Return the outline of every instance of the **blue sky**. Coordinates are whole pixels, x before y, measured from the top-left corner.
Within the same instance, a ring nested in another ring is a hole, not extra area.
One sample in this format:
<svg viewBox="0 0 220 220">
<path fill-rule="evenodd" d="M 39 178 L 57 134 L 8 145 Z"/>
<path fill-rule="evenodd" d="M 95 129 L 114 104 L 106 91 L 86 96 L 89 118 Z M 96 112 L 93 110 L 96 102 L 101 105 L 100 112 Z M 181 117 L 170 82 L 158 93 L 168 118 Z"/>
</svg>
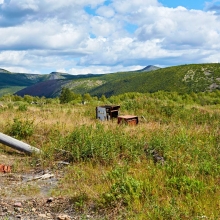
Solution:
<svg viewBox="0 0 220 220">
<path fill-rule="evenodd" d="M 84 0 L 77 1 L 73 0 L 59 1 L 55 0 L 0 0 L 0 67 L 13 72 L 40 73 L 49 73 L 53 71 L 67 72 L 71 74 L 104 73 L 140 69 L 148 65 L 156 65 L 162 67 L 193 63 L 215 63 L 220 61 L 220 0 L 183 0 L 179 1 L 165 0 Z"/>
<path fill-rule="evenodd" d="M 205 2 L 206 2 L 208 1 L 200 0 L 160 0 L 160 1 L 164 6 L 169 7 L 175 7 L 182 6 L 188 9 L 196 9 L 203 10 L 205 7 Z"/>
</svg>

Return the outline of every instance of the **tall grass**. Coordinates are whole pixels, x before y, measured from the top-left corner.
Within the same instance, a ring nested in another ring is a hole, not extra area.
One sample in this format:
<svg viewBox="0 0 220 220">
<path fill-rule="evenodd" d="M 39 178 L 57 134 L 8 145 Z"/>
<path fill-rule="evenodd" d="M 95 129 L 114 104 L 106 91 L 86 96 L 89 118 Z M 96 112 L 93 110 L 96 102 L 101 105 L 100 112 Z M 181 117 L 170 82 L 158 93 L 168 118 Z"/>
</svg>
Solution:
<svg viewBox="0 0 220 220">
<path fill-rule="evenodd" d="M 1 119 L 0 126 L 1 131 L 10 134 L 14 131 L 20 130 L 17 125 L 21 125 L 25 132 L 29 131 L 28 124 L 34 131 L 26 135 L 17 137 L 43 150 L 43 154 L 38 159 L 42 160 L 44 166 L 54 168 L 55 161 L 61 160 L 69 162 L 70 166 L 62 171 L 66 174 L 60 181 L 58 187 L 50 193 L 54 196 L 66 196 L 70 197 L 74 207 L 83 211 L 91 209 L 107 218 L 124 219 L 218 219 L 220 215 L 220 132 L 219 124 L 220 118 L 219 93 L 183 94 L 159 92 L 152 94 L 140 94 L 136 93 L 126 94 L 109 98 L 103 103 L 99 100 L 94 100 L 85 105 L 76 104 L 72 105 L 49 104 L 42 106 L 33 106 L 26 104 L 28 108 L 24 111 L 19 110 L 19 105 L 13 103 L 0 110 Z M 118 125 L 116 120 L 101 122 L 95 118 L 95 106 L 106 103 L 121 105 L 120 114 L 134 114 L 139 116 L 139 124 L 135 126 Z M 157 152 L 164 160 L 164 164 L 155 161 L 152 152 Z M 33 163 L 34 157 L 29 159 Z"/>
</svg>

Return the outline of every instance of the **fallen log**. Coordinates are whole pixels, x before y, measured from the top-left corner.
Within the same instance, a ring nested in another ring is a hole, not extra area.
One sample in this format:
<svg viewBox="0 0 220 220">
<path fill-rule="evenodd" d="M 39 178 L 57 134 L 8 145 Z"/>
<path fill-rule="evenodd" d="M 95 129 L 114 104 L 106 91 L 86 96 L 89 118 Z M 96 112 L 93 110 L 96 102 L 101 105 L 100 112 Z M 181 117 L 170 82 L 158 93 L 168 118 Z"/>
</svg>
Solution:
<svg viewBox="0 0 220 220">
<path fill-rule="evenodd" d="M 40 153 L 41 151 L 40 149 L 33 147 L 23 142 L 9 136 L 2 133 L 0 133 L 0 143 L 1 143 L 15 149 L 19 151 L 24 152 L 28 154 L 36 153 Z"/>
</svg>

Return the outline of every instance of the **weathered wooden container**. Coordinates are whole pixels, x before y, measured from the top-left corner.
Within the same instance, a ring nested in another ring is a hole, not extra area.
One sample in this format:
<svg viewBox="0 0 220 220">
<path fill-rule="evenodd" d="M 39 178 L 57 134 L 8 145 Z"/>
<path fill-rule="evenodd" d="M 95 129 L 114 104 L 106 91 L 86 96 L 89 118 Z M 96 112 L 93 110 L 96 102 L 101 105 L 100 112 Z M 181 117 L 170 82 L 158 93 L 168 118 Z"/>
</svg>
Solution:
<svg viewBox="0 0 220 220">
<path fill-rule="evenodd" d="M 117 118 L 119 114 L 119 112 L 120 106 L 116 105 L 103 105 L 105 106 L 100 106 L 96 107 L 96 118 L 102 120 L 102 121 L 107 120 L 114 119 L 112 118 Z"/>
<path fill-rule="evenodd" d="M 129 115 L 124 115 L 122 116 L 118 116 L 118 124 L 120 124 L 124 123 L 130 125 L 137 125 L 138 123 L 138 118 L 137 116 Z"/>
</svg>

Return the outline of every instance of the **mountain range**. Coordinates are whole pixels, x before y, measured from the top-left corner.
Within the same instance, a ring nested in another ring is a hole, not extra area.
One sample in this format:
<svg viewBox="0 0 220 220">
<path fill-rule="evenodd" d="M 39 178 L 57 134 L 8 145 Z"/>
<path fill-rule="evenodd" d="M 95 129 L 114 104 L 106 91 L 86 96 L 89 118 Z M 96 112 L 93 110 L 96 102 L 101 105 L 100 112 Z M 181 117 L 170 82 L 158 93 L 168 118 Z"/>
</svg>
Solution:
<svg viewBox="0 0 220 220">
<path fill-rule="evenodd" d="M 167 91 L 173 91 L 181 93 L 199 92 L 212 91 L 220 88 L 220 64 L 216 63 L 207 64 L 192 64 L 175 66 L 163 68 L 160 68 L 156 66 L 150 65 L 140 70 L 134 71 L 119 72 L 104 74 L 95 74 L 73 75 L 66 73 L 54 72 L 47 74 L 13 73 L 3 69 L 0 69 L 0 96 L 7 94 L 15 94 L 21 96 L 28 95 L 41 97 L 52 98 L 59 96 L 63 87 L 66 87 L 70 89 L 75 93 L 83 94 L 88 93 L 93 96 L 100 96 L 104 95 L 108 97 L 112 95 L 116 95 L 128 92 L 139 92 L 143 93 L 148 92 L 154 92 L 162 90 Z"/>
</svg>

